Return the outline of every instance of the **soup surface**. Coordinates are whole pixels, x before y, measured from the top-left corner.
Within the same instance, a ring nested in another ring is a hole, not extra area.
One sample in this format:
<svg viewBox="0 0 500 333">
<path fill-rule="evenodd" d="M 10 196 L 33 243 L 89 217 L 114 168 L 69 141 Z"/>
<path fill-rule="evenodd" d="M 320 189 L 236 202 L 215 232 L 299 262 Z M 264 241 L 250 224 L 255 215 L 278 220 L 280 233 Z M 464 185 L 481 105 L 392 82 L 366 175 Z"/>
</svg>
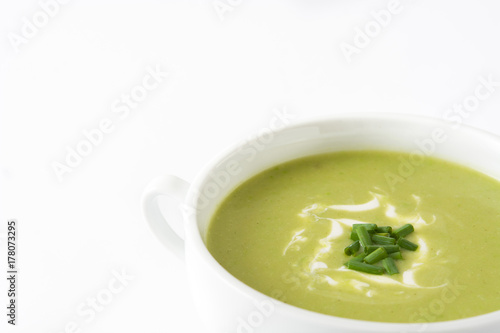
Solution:
<svg viewBox="0 0 500 333">
<path fill-rule="evenodd" d="M 489 313 L 500 308 L 500 183 L 476 171 L 438 159 L 427 158 L 416 165 L 411 164 L 406 154 L 375 151 L 364 151 L 319 155 L 295 160 L 265 171 L 243 183 L 224 200 L 213 217 L 206 236 L 207 248 L 223 267 L 242 282 L 265 294 L 292 305 L 317 312 L 348 318 L 385 322 L 430 322 L 451 320 Z M 416 230 L 406 238 L 420 246 L 416 252 L 404 251 L 404 260 L 397 260 L 400 275 L 372 275 L 347 269 L 343 264 L 351 258 L 345 255 L 343 249 L 352 242 L 349 238 L 352 224 L 365 222 L 397 227 L 411 222 Z"/>
</svg>

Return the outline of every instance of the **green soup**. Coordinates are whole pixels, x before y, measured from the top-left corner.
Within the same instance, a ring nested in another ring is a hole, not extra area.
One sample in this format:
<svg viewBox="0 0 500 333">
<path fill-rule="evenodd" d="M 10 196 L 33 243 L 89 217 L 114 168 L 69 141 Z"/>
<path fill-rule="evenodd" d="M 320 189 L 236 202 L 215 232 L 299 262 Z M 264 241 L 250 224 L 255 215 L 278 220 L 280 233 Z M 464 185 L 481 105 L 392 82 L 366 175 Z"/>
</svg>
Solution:
<svg viewBox="0 0 500 333">
<path fill-rule="evenodd" d="M 418 166 L 408 168 L 403 176 L 398 173 L 408 158 L 404 154 L 374 151 L 338 153 L 314 156 L 292 161 L 262 172 L 241 185 L 224 200 L 213 217 L 207 235 L 207 247 L 214 257 L 227 271 L 246 284 L 263 293 L 292 305 L 321 313 L 349 318 L 385 322 L 433 322 L 464 318 L 500 310 L 500 182 L 473 170 L 435 158 L 425 158 Z M 394 275 L 372 275 L 346 269 L 344 263 L 351 258 L 344 254 L 343 249 L 352 242 L 349 237 L 352 224 L 365 222 L 397 227 L 411 222 L 416 230 L 406 238 L 420 246 L 416 252 L 404 251 L 404 260 L 396 261 L 401 273 Z"/>
</svg>

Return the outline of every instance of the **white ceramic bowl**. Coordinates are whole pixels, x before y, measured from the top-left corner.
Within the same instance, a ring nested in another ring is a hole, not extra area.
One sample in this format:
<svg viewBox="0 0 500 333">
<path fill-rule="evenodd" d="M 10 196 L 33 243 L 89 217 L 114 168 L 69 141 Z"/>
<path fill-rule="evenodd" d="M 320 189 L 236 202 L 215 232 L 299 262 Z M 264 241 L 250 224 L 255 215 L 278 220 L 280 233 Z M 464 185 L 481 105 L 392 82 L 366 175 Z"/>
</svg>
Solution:
<svg viewBox="0 0 500 333">
<path fill-rule="evenodd" d="M 232 276 L 211 256 L 204 243 L 206 231 L 211 217 L 218 205 L 230 192 L 247 179 L 272 166 L 300 157 L 328 152 L 372 149 L 422 153 L 455 162 L 475 169 L 500 180 L 500 138 L 476 129 L 431 118 L 386 114 L 355 114 L 317 119 L 299 123 L 273 132 L 236 145 L 205 166 L 191 185 L 174 176 L 165 176 L 152 181 L 143 195 L 143 208 L 146 218 L 154 232 L 163 244 L 186 262 L 189 281 L 194 299 L 200 315 L 210 332 L 225 333 L 278 332 L 297 333 L 434 332 L 500 332 L 500 311 L 480 316 L 447 322 L 403 324 L 382 323 L 354 320 L 320 314 L 282 303 L 251 288 Z M 156 199 L 162 195 L 169 196 L 172 203 L 182 203 L 182 213 L 170 207 L 168 221 L 163 217 Z"/>
</svg>

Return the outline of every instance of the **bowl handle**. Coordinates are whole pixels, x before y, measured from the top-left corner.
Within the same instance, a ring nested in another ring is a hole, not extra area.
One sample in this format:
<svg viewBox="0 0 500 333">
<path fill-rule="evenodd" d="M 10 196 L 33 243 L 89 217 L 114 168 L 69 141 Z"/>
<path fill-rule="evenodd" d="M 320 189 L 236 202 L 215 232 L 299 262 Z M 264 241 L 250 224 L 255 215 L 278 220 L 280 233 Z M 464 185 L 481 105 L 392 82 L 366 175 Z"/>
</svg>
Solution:
<svg viewBox="0 0 500 333">
<path fill-rule="evenodd" d="M 143 213 L 151 229 L 162 244 L 179 258 L 183 261 L 185 256 L 184 241 L 185 236 L 183 218 L 180 207 L 184 201 L 190 185 L 184 180 L 172 175 L 169 175 L 153 179 L 146 188 L 142 196 L 142 205 Z M 162 213 L 158 200 L 159 196 L 167 196 L 171 204 L 167 205 L 166 213 L 169 219 L 166 219 Z"/>
</svg>

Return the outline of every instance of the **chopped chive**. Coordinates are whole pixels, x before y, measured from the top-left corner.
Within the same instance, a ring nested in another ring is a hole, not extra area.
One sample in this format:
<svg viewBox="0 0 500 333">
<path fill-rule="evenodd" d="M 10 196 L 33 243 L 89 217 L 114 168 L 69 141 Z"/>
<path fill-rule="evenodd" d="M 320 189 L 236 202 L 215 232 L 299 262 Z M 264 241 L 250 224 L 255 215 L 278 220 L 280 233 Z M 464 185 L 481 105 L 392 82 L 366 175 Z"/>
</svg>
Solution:
<svg viewBox="0 0 500 333">
<path fill-rule="evenodd" d="M 371 245 L 373 244 L 370 236 L 366 228 L 364 227 L 358 227 L 356 230 L 359 240 L 362 246 L 365 248 L 369 245 Z"/>
<path fill-rule="evenodd" d="M 382 275 L 384 272 L 384 268 L 379 266 L 372 265 L 357 261 L 353 260 L 352 260 L 346 263 L 347 268 L 358 271 L 371 274 Z"/>
<path fill-rule="evenodd" d="M 352 258 L 351 261 L 358 261 L 362 262 L 367 255 L 368 254 L 362 253 Z"/>
<path fill-rule="evenodd" d="M 352 227 L 352 231 L 355 232 L 356 232 L 358 228 L 362 227 L 366 229 L 369 233 L 375 233 L 375 231 L 377 227 L 377 225 L 372 223 L 364 223 L 362 224 L 353 224 Z"/>
<path fill-rule="evenodd" d="M 377 228 L 377 224 L 373 223 L 357 223 L 352 225 L 352 229 L 355 231 L 357 228 L 362 227 L 366 228 L 368 230 L 375 230 Z"/>
<path fill-rule="evenodd" d="M 400 251 L 400 247 L 397 245 L 370 245 L 364 248 L 364 252 L 369 254 L 370 253 L 378 249 L 378 248 L 383 247 L 387 252 L 389 254 Z"/>
<path fill-rule="evenodd" d="M 359 241 L 355 241 L 344 249 L 345 254 L 350 256 L 356 253 L 357 253 L 360 248 L 360 243 Z"/>
<path fill-rule="evenodd" d="M 387 273 L 390 275 L 398 274 L 399 272 L 397 267 L 394 261 L 391 257 L 389 257 L 382 260 L 382 263 Z"/>
<path fill-rule="evenodd" d="M 390 233 L 388 234 L 392 233 L 392 227 L 390 226 L 380 226 L 382 227 L 378 227 L 375 229 L 376 233 Z"/>
<path fill-rule="evenodd" d="M 358 255 L 353 257 L 353 258 L 348 261 L 356 261 L 363 262 L 364 258 L 368 255 L 364 253 L 362 253 Z M 347 266 L 347 262 L 343 265 Z"/>
<path fill-rule="evenodd" d="M 373 223 L 358 223 L 352 225 L 350 238 L 354 241 L 344 249 L 345 255 L 352 256 L 350 261 L 345 263 L 345 266 L 351 269 L 366 273 L 382 275 L 385 271 L 389 276 L 399 273 L 395 260 L 403 260 L 402 249 L 413 251 L 417 250 L 418 246 L 404 237 L 414 232 L 414 227 L 410 224 L 406 224 L 393 230 L 392 226 L 383 226 L 379 227 Z M 361 253 L 357 252 L 361 249 Z"/>
<path fill-rule="evenodd" d="M 380 245 L 370 245 L 368 246 L 363 248 L 364 252 L 364 253 L 368 254 L 374 251 L 378 248 L 382 246 Z"/>
<path fill-rule="evenodd" d="M 367 255 L 364 259 L 365 262 L 369 264 L 374 264 L 378 262 L 383 259 L 387 258 L 388 254 L 386 250 L 384 248 L 380 247 L 371 253 Z"/>
<path fill-rule="evenodd" d="M 396 260 L 400 260 L 403 259 L 401 252 L 397 251 L 399 252 L 390 253 L 389 256 L 391 258 Z"/>
<path fill-rule="evenodd" d="M 411 251 L 416 251 L 416 250 L 418 247 L 418 245 L 404 238 L 400 238 L 397 243 L 400 247 Z"/>
<path fill-rule="evenodd" d="M 375 244 L 384 245 L 393 245 L 396 243 L 396 239 L 390 237 L 380 236 L 376 234 L 372 236 L 372 240 Z"/>
<path fill-rule="evenodd" d="M 414 227 L 410 224 L 405 224 L 405 225 L 399 228 L 394 231 L 394 236 L 395 234 L 397 238 L 402 238 L 406 236 L 414 231 Z"/>
</svg>

